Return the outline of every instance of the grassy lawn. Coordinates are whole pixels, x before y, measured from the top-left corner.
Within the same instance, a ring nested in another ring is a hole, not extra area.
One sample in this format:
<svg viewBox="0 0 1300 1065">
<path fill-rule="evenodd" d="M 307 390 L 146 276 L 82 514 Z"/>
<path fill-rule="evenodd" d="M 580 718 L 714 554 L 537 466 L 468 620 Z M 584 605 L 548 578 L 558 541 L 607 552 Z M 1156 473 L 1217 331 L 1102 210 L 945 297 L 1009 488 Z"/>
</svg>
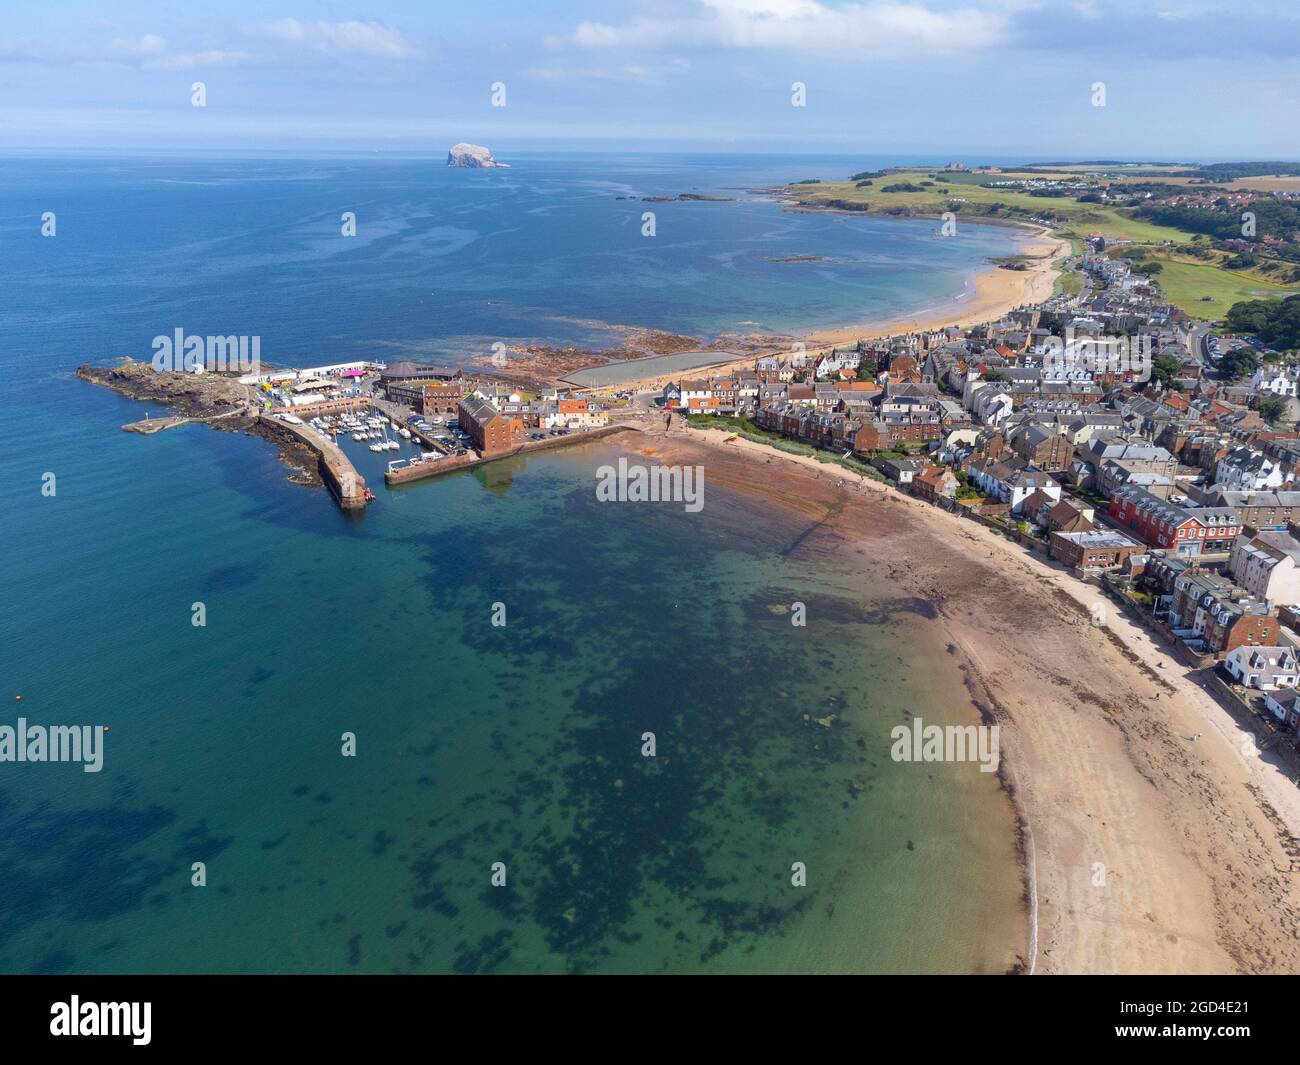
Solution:
<svg viewBox="0 0 1300 1065">
<path fill-rule="evenodd" d="M 1083 289 L 1083 278 L 1076 271 L 1060 272 L 1053 283 L 1053 295 L 1075 295 Z M 1059 270 L 1059 260 L 1057 265 Z"/>
<path fill-rule="evenodd" d="M 1189 239 L 1191 234 L 1181 230 L 1153 224 L 1133 218 L 1120 209 L 1084 204 L 1079 207 L 1093 207 L 1093 213 L 1101 216 L 1099 222 L 1092 227 L 1106 235 L 1146 243 L 1159 243 L 1165 241 L 1181 243 Z"/>
<path fill-rule="evenodd" d="M 1208 264 L 1198 264 L 1162 259 L 1163 271 L 1155 277 L 1170 301 L 1194 317 L 1216 319 L 1224 316 L 1233 303 L 1249 299 L 1276 298 L 1300 292 L 1300 287 L 1277 284 Z M 1203 296 L 1213 296 L 1213 302 L 1202 301 Z"/>
</svg>

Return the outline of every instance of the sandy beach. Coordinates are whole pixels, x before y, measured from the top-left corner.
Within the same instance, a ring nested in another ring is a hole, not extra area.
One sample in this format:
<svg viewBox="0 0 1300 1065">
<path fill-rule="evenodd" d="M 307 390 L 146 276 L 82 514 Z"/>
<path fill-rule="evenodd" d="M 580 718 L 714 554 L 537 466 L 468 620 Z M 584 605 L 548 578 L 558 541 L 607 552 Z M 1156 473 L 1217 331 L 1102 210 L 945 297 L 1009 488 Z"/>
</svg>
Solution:
<svg viewBox="0 0 1300 1065">
<path fill-rule="evenodd" d="M 1300 969 L 1300 930 L 1295 909 L 1294 835 L 1300 827 L 1300 791 L 1268 757 L 1255 754 L 1245 732 L 1187 671 L 1089 585 L 976 522 L 967 521 L 845 470 L 711 430 L 676 429 L 627 440 L 660 461 L 701 463 L 708 483 L 756 496 L 800 515 L 810 523 L 796 550 L 843 559 L 846 585 L 876 596 L 885 575 L 898 593 L 922 596 L 937 608 L 928 653 L 953 655 L 964 673 L 974 712 L 993 715 L 1002 726 L 1004 784 L 1021 820 L 1030 951 L 1025 970 L 1035 973 L 1276 973 Z M 1093 606 L 1102 602 L 1104 625 L 1093 624 Z"/>
<path fill-rule="evenodd" d="M 850 347 L 860 339 L 870 339 L 955 326 L 962 327 L 996 320 L 1017 307 L 1042 301 L 1050 297 L 1058 272 L 1052 265 L 1070 253 L 1069 242 L 1051 237 L 1042 227 L 1017 226 L 1027 235 L 1019 242 L 1019 253 L 1032 260 L 1026 270 L 1011 270 L 991 265 L 971 278 L 970 290 L 958 297 L 900 319 L 867 321 L 824 328 L 802 339 L 810 354 L 836 347 Z M 619 387 L 656 391 L 685 377 L 716 376 L 753 368 L 755 353 L 751 351 L 742 357 L 686 372 L 653 375 L 620 383 Z M 773 337 L 765 350 L 771 353 L 790 351 L 790 338 Z"/>
<path fill-rule="evenodd" d="M 972 279 L 972 290 L 962 298 L 951 300 L 932 308 L 895 320 L 854 323 L 817 332 L 808 338 L 809 345 L 820 347 L 851 345 L 861 338 L 869 339 L 944 328 L 950 326 L 964 327 L 996 320 L 1014 308 L 1043 301 L 1051 295 L 1057 273 L 1052 264 L 1070 253 L 1070 242 L 1050 237 L 1046 230 L 1034 229 L 1030 238 L 1020 242 L 1019 253 L 1033 260 L 1025 270 L 1012 270 L 996 267 L 981 272 Z"/>
</svg>

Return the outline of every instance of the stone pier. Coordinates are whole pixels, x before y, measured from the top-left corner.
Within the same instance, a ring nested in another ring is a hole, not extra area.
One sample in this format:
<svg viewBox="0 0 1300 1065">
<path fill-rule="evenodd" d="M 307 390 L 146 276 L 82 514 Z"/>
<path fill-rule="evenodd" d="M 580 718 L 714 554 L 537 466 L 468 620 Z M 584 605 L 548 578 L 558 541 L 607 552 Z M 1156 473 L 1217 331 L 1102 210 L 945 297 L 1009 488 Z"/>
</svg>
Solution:
<svg viewBox="0 0 1300 1065">
<path fill-rule="evenodd" d="M 331 440 L 307 426 L 286 422 L 269 412 L 264 411 L 259 414 L 259 422 L 268 429 L 294 437 L 312 449 L 318 456 L 320 474 L 341 507 L 346 510 L 362 510 L 369 501 L 365 480 L 357 471 L 343 450 Z"/>
</svg>

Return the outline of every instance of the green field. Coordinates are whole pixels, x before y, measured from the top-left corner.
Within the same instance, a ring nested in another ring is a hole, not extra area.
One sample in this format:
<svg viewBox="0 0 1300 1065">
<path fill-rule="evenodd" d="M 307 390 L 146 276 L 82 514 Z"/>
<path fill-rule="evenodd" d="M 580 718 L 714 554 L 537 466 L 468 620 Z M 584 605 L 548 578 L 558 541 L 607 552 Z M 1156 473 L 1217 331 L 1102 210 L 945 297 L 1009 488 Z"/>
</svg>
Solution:
<svg viewBox="0 0 1300 1065">
<path fill-rule="evenodd" d="M 946 183 L 929 178 L 929 170 L 908 170 L 873 179 L 871 187 L 857 188 L 853 182 L 824 183 L 792 187 L 802 201 L 815 205 L 837 199 L 849 204 L 865 204 L 871 212 L 888 212 L 941 214 L 949 210 L 987 218 L 1004 218 L 1010 221 L 1027 221 L 1031 216 L 1056 218 L 1058 226 L 1082 236 L 1097 231 L 1110 236 L 1144 242 L 1185 242 L 1191 235 L 1180 230 L 1146 223 L 1130 217 L 1123 209 L 1080 203 L 1068 197 L 1045 198 L 1014 190 L 981 188 L 980 181 L 1011 179 L 1013 174 L 992 175 L 952 174 Z M 916 191 L 883 192 L 885 187 L 897 184 L 914 184 L 934 180 L 933 185 Z"/>
<path fill-rule="evenodd" d="M 1079 273 L 1073 271 L 1059 272 L 1054 282 L 1053 295 L 1074 295 L 1081 291 L 1083 286 L 1083 280 Z"/>
<path fill-rule="evenodd" d="M 1234 303 L 1245 300 L 1265 298 L 1276 298 L 1300 292 L 1300 287 L 1276 284 L 1207 264 L 1196 264 L 1162 259 L 1162 272 L 1155 277 L 1170 301 L 1194 317 L 1215 319 L 1221 318 Z M 1206 302 L 1201 299 L 1206 296 L 1213 297 L 1213 302 Z"/>
<path fill-rule="evenodd" d="M 915 213 L 939 215 L 951 209 L 961 217 L 1027 222 L 1030 217 L 1053 218 L 1053 236 L 1069 240 L 1076 254 L 1082 250 L 1082 237 L 1094 232 L 1146 246 L 1164 268 L 1156 278 L 1171 302 L 1196 318 L 1221 318 L 1232 304 L 1242 300 L 1279 297 L 1300 292 L 1300 287 L 1280 284 L 1227 269 L 1213 263 L 1187 263 L 1168 258 L 1171 248 L 1188 244 L 1193 234 L 1133 218 L 1130 209 L 1078 202 L 1071 198 L 1036 197 L 1021 191 L 983 188 L 980 183 L 992 180 L 1013 180 L 1022 175 L 1010 171 L 997 175 L 915 169 L 892 172 L 861 189 L 852 182 L 823 183 L 791 187 L 802 202 L 815 205 L 837 200 L 849 204 L 864 204 L 871 213 Z M 1055 292 L 1077 292 L 1081 284 L 1077 275 L 1065 274 L 1057 279 Z M 920 186 L 923 181 L 932 183 L 915 191 L 884 192 L 885 187 L 897 184 Z M 949 178 L 946 182 L 930 177 L 931 173 Z"/>
</svg>

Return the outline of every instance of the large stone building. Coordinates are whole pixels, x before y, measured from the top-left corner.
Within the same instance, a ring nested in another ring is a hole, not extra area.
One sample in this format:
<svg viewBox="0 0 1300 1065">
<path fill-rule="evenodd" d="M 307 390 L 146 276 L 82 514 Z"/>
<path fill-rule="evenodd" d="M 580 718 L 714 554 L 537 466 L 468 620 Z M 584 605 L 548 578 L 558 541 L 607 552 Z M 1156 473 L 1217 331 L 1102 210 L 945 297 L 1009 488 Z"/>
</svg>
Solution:
<svg viewBox="0 0 1300 1065">
<path fill-rule="evenodd" d="M 463 392 L 461 387 L 452 383 L 427 384 L 419 381 L 406 383 L 392 382 L 385 387 L 386 396 L 391 401 L 402 404 L 423 415 L 448 417 L 456 415 Z"/>
<path fill-rule="evenodd" d="M 1280 623 L 1266 603 L 1252 597 L 1230 580 L 1209 572 L 1183 572 L 1175 578 L 1168 616 L 1176 634 L 1195 650 L 1221 658 L 1239 646 L 1276 646 L 1280 639 Z"/>
<path fill-rule="evenodd" d="M 485 456 L 508 451 L 522 444 L 525 439 L 525 423 L 520 416 L 503 414 L 492 402 L 476 393 L 459 400 L 458 415 L 460 425 L 468 434 L 475 449 Z"/>
</svg>

